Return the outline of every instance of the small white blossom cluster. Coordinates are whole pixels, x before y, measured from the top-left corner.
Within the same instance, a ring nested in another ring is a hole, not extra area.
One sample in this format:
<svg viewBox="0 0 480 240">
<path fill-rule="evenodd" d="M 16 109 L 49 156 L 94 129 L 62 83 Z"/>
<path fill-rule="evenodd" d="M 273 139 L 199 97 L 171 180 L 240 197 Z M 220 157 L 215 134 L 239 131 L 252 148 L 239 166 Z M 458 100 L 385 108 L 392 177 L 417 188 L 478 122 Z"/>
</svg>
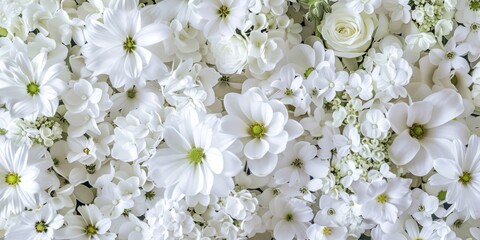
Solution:
<svg viewBox="0 0 480 240">
<path fill-rule="evenodd" d="M 480 12 L 480 0 L 61 0 L 0 0 L 0 237 L 7 240 L 36 239 L 108 240 L 219 239 L 330 239 L 406 239 L 480 239 Z"/>
</svg>

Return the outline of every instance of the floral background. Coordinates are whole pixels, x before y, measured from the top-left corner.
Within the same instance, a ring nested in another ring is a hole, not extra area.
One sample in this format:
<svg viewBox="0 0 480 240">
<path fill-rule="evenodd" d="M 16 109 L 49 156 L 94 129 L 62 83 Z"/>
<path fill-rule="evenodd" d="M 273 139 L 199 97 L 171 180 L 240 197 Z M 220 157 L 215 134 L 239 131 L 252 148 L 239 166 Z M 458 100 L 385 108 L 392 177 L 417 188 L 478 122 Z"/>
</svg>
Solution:
<svg viewBox="0 0 480 240">
<path fill-rule="evenodd" d="M 479 120 L 480 100 L 480 0 L 467 0 L 0 0 L 0 236 L 8 240 L 29 239 L 296 239 L 480 239 L 480 167 Z"/>
</svg>

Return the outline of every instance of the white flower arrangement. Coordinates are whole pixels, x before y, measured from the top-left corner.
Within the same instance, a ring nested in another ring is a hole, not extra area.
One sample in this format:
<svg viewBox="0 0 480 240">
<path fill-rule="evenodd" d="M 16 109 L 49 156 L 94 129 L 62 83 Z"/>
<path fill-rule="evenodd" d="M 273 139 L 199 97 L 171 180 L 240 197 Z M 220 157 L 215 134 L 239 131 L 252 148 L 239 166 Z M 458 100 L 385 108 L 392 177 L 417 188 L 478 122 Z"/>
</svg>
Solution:
<svg viewBox="0 0 480 240">
<path fill-rule="evenodd" d="M 98 239 L 154 240 L 173 239 L 332 239 L 473 239 L 480 240 L 480 98 L 480 0 L 35 0 L 0 0 L 0 238 L 8 240 L 59 239 L 85 240 Z"/>
</svg>

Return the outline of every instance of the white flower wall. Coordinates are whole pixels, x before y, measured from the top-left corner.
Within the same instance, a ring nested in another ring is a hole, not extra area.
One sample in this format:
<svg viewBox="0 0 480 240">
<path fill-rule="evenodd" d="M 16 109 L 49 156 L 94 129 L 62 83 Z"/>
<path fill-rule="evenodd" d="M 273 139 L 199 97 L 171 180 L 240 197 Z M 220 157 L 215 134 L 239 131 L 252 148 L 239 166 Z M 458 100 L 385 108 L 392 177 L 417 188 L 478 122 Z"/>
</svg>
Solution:
<svg viewBox="0 0 480 240">
<path fill-rule="evenodd" d="M 375 239 L 480 239 L 480 69 L 480 0 L 74 0 L 0 0 L 0 237 L 7 240 L 34 239 L 106 240 L 111 239 L 279 239 Z"/>
</svg>

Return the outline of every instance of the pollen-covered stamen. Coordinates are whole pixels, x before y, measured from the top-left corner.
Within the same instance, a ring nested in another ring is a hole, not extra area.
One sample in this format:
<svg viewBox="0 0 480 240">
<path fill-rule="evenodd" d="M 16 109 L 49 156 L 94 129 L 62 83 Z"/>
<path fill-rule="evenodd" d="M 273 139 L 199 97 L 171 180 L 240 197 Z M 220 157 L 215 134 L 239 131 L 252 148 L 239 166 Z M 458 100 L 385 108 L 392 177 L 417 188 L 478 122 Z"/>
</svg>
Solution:
<svg viewBox="0 0 480 240">
<path fill-rule="evenodd" d="M 40 233 L 43 232 L 47 231 L 48 229 L 48 225 L 43 221 L 37 221 L 35 224 L 35 228 L 36 232 Z"/>
<path fill-rule="evenodd" d="M 379 195 L 378 195 L 376 199 L 378 203 L 383 204 L 385 204 L 388 200 L 388 196 L 385 194 L 381 194 Z"/>
<path fill-rule="evenodd" d="M 324 227 L 322 233 L 324 234 L 322 235 L 328 236 L 332 234 L 332 229 L 329 227 Z"/>
<path fill-rule="evenodd" d="M 469 4 L 469 8 L 473 11 L 479 11 L 480 9 L 480 0 L 471 0 Z"/>
<path fill-rule="evenodd" d="M 194 147 L 196 148 L 193 148 L 189 151 L 188 156 L 190 163 L 194 164 L 198 164 L 202 162 L 205 157 L 204 150 L 205 149 L 198 147 Z"/>
<path fill-rule="evenodd" d="M 446 57 L 449 59 L 453 59 L 455 57 L 455 53 L 451 51 L 449 51 L 446 53 Z"/>
<path fill-rule="evenodd" d="M 40 91 L 39 85 L 33 82 L 32 82 L 27 85 L 27 89 L 26 89 L 28 94 L 30 94 L 32 96 L 37 95 Z"/>
<path fill-rule="evenodd" d="M 465 172 L 465 170 L 462 175 L 459 178 L 459 182 L 463 184 L 464 185 L 465 185 L 469 184 L 472 180 L 472 178 L 469 172 Z"/>
<path fill-rule="evenodd" d="M 89 155 L 90 151 L 90 149 L 88 148 L 84 148 L 83 151 L 84 154 Z"/>
<path fill-rule="evenodd" d="M 136 44 L 134 40 L 129 36 L 128 36 L 125 41 L 123 45 L 124 50 L 128 53 L 130 53 L 134 51 L 136 47 Z"/>
<path fill-rule="evenodd" d="M 228 7 L 224 5 L 222 5 L 217 11 L 218 15 L 222 18 L 226 18 L 230 13 L 230 11 Z"/>
<path fill-rule="evenodd" d="M 263 124 L 257 123 L 255 123 L 250 126 L 249 131 L 250 136 L 254 138 L 260 138 L 264 136 L 266 131 L 266 129 Z"/>
<path fill-rule="evenodd" d="M 291 166 L 298 168 L 302 168 L 303 167 L 303 163 L 301 159 L 296 158 L 291 164 Z"/>
<path fill-rule="evenodd" d="M 84 230 L 85 230 L 85 233 L 90 236 L 95 235 L 97 232 L 97 228 L 95 226 L 91 225 L 87 225 Z"/>
<path fill-rule="evenodd" d="M 422 139 L 425 133 L 425 131 L 422 125 L 417 124 L 413 124 L 411 128 L 410 126 L 410 130 L 409 132 L 411 137 L 418 139 Z"/>
<path fill-rule="evenodd" d="M 21 178 L 17 173 L 10 172 L 5 175 L 5 181 L 8 185 L 13 186 L 20 184 Z"/>
</svg>

